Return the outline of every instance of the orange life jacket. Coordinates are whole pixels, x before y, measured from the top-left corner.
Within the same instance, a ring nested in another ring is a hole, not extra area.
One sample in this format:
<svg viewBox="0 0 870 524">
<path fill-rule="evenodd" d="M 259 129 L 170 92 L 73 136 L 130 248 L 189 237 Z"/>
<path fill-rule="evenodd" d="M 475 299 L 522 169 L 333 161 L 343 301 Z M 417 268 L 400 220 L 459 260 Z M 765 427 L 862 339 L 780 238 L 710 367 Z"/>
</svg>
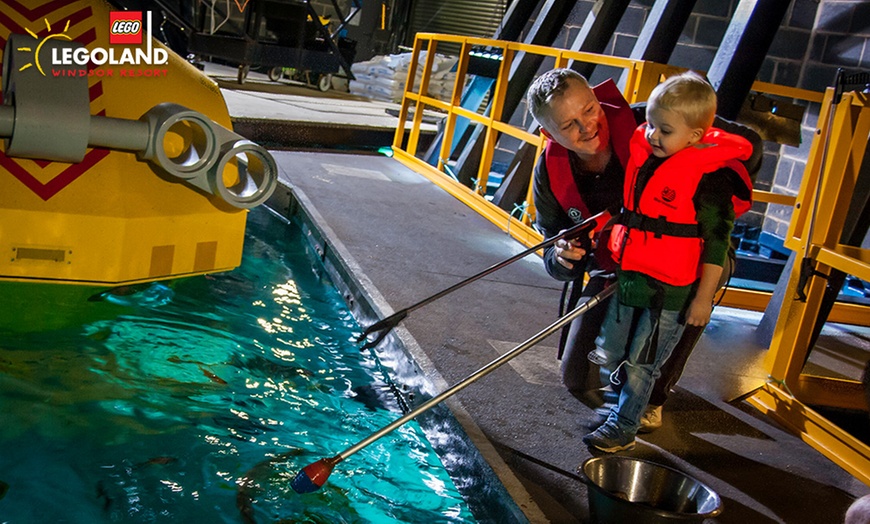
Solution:
<svg viewBox="0 0 870 524">
<path fill-rule="evenodd" d="M 726 167 L 735 171 L 751 193 L 752 183 L 745 167 L 740 161 L 748 159 L 752 152 L 752 145 L 745 138 L 711 127 L 698 144 L 680 151 L 665 160 L 650 178 L 643 189 L 639 201 L 635 202 L 635 186 L 639 169 L 653 152 L 644 135 L 646 124 L 637 128 L 631 140 L 629 164 L 627 168 L 624 190 L 624 209 L 620 224 L 614 226 L 610 241 L 610 247 L 622 270 L 640 272 L 671 285 L 680 286 L 691 284 L 700 277 L 703 246 L 693 199 L 701 179 L 704 175 Z M 732 194 L 735 215 L 739 216 L 750 208 L 752 200 L 743 200 Z"/>
</svg>

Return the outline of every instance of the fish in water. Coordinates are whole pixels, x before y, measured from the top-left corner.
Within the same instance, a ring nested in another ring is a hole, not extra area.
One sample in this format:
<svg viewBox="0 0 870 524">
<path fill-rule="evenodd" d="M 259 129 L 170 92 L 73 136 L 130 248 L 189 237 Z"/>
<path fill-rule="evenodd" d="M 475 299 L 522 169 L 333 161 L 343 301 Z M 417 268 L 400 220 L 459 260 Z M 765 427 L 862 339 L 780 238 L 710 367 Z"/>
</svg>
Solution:
<svg viewBox="0 0 870 524">
<path fill-rule="evenodd" d="M 258 463 L 245 473 L 245 475 L 237 481 L 238 486 L 236 500 L 236 505 L 245 524 L 254 524 L 256 523 L 253 505 L 254 498 L 257 493 L 262 490 L 262 484 L 268 481 L 268 478 L 274 473 L 272 469 L 272 464 L 284 461 L 301 454 L 302 450 L 295 448 L 289 451 L 267 459 Z"/>
<path fill-rule="evenodd" d="M 155 465 L 166 465 L 178 462 L 177 458 L 169 456 L 157 456 L 159 457 L 154 457 L 144 462 L 138 464 L 134 467 L 139 468 Z"/>
<path fill-rule="evenodd" d="M 201 365 L 198 365 L 199 368 L 205 377 L 206 377 L 213 382 L 223 385 L 227 385 L 227 382 L 216 375 Z"/>
<path fill-rule="evenodd" d="M 217 415 L 212 418 L 213 422 L 223 429 L 229 430 L 233 434 L 237 433 L 249 436 L 256 436 L 268 432 L 272 432 L 276 430 L 268 425 L 251 418 L 244 418 L 238 415 Z M 241 440 L 246 440 L 238 435 L 234 435 Z"/>
<path fill-rule="evenodd" d="M 352 388 L 354 395 L 349 398 L 362 404 L 371 411 L 375 411 L 379 409 L 386 409 L 393 412 L 401 412 L 406 413 L 411 410 L 403 394 L 395 385 L 378 381 L 372 384 L 363 385 Z"/>
<path fill-rule="evenodd" d="M 163 305 L 171 301 L 174 295 L 174 291 L 166 285 L 154 282 L 149 282 L 140 284 L 126 285 L 113 288 L 95 294 L 89 297 L 87 301 L 96 302 L 108 302 L 116 305 L 127 306 L 152 307 Z"/>
<path fill-rule="evenodd" d="M 254 355 L 242 357 L 237 355 L 233 355 L 230 364 L 236 367 L 272 378 L 294 379 L 300 377 L 312 378 L 315 374 L 312 371 L 284 361 L 274 361 L 263 356 L 254 354 Z"/>
<path fill-rule="evenodd" d="M 109 512 L 114 501 L 105 486 L 102 480 L 97 482 L 96 489 L 96 493 L 97 499 L 103 501 L 103 508 L 104 512 Z"/>
<path fill-rule="evenodd" d="M 166 360 L 172 363 L 185 364 L 193 364 L 197 366 L 204 376 L 213 382 L 222 385 L 227 385 L 227 382 L 208 369 L 205 363 L 191 360 L 184 360 L 177 356 L 171 356 Z"/>
<path fill-rule="evenodd" d="M 10 486 L 6 483 L 2 481 L 0 481 L 0 500 L 2 500 L 8 491 Z"/>
</svg>

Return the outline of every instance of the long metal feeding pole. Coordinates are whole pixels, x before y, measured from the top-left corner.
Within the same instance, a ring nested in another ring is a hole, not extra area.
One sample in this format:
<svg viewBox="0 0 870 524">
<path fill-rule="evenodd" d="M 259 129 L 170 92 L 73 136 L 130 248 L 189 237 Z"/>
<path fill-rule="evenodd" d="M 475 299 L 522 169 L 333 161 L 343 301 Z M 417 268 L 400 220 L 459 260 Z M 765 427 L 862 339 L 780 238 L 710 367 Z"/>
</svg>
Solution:
<svg viewBox="0 0 870 524">
<path fill-rule="evenodd" d="M 588 218 L 555 236 L 525 250 L 484 270 L 422 300 L 374 323 L 364 330 L 358 338 L 358 342 L 367 339 L 370 335 L 380 332 L 374 339 L 366 342 L 361 349 L 368 349 L 374 347 L 384 339 L 389 331 L 399 324 L 409 313 L 441 298 L 461 288 L 493 273 L 541 249 L 545 249 L 562 239 L 572 239 L 580 237 L 592 230 L 600 230 L 612 218 L 607 210 Z"/>
<path fill-rule="evenodd" d="M 582 314 L 597 305 L 615 291 L 616 285 L 612 284 L 537 334 L 472 374 L 459 383 L 427 401 L 412 411 L 353 445 L 333 457 L 323 458 L 304 467 L 291 482 L 291 486 L 296 492 L 301 494 L 314 492 L 323 486 L 337 464 L 360 450 L 406 423 L 485 376 L 538 343 Z"/>
<path fill-rule="evenodd" d="M 518 346 L 504 354 L 458 383 L 432 398 L 402 417 L 341 452 L 334 459 L 338 459 L 336 463 L 343 460 L 423 413 L 427 411 L 447 398 L 455 394 L 489 374 L 497 368 L 518 356 L 595 306 L 615 292 L 617 286 L 613 284 L 576 307 L 576 308 Z"/>
</svg>

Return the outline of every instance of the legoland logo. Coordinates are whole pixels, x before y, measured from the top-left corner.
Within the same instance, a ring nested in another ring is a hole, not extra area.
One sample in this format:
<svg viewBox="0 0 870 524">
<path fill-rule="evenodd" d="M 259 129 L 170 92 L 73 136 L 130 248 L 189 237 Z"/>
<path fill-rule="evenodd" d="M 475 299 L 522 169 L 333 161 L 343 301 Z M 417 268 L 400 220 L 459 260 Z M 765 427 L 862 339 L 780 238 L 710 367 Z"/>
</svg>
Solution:
<svg viewBox="0 0 870 524">
<path fill-rule="evenodd" d="M 109 39 L 109 43 L 113 45 L 121 44 L 122 45 L 141 45 L 143 40 L 142 25 L 142 12 L 124 11 L 120 12 L 110 12 L 110 17 L 109 21 L 110 25 Z"/>
<path fill-rule="evenodd" d="M 103 68 L 99 66 L 123 66 L 162 65 L 167 64 L 169 59 L 167 50 L 153 46 L 151 24 L 151 13 L 147 11 L 144 36 L 143 31 L 142 12 L 110 12 L 109 28 L 110 34 L 109 39 L 110 45 L 145 45 L 144 49 L 140 47 L 107 48 L 97 47 L 90 50 L 84 47 L 52 47 L 50 55 L 52 68 L 44 68 L 45 56 L 40 57 L 40 51 L 47 40 L 56 39 L 73 40 L 66 34 L 70 25 L 68 20 L 63 32 L 49 34 L 42 39 L 29 28 L 25 31 L 37 41 L 36 46 L 25 46 L 15 49 L 20 52 L 33 52 L 34 62 L 23 65 L 22 70 L 35 65 L 42 76 L 67 77 L 94 76 L 107 77 L 158 77 L 167 75 L 168 70 L 155 68 L 135 69 L 122 68 L 118 69 Z M 52 26 L 45 20 L 47 31 L 52 32 Z"/>
</svg>

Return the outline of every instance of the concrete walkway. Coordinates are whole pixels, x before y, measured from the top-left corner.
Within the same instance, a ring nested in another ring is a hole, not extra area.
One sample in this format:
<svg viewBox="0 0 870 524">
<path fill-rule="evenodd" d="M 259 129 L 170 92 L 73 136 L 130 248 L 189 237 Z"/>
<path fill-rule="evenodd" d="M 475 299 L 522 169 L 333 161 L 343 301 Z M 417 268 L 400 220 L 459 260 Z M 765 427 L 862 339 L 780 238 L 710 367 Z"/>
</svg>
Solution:
<svg viewBox="0 0 870 524">
<path fill-rule="evenodd" d="M 357 312 L 384 315 L 403 308 L 524 249 L 487 220 L 400 163 L 380 155 L 327 152 L 275 151 L 284 193 L 293 193 L 292 206 L 313 225 L 312 240 L 326 259 L 334 260 L 347 282 L 347 298 Z M 762 384 L 766 376 L 762 363 L 766 350 L 753 343 L 753 332 L 761 315 L 720 307 L 691 358 L 685 374 L 665 408 L 665 427 L 639 439 L 637 448 L 625 455 L 649 459 L 681 470 L 710 486 L 723 498 L 725 511 L 711 523 L 838 523 L 855 497 L 870 493 L 869 488 L 744 403 L 726 402 Z M 450 407 L 531 522 L 575 523 L 589 521 L 586 486 L 576 479 L 576 468 L 592 455 L 581 441 L 592 411 L 567 393 L 560 383 L 553 336 L 456 396 Z M 421 371 L 438 392 L 456 383 L 548 325 L 556 318 L 560 285 L 545 274 L 539 257 L 531 256 L 409 315 L 398 331 L 398 340 L 414 357 Z M 273 119 L 259 118 L 299 104 L 286 104 L 280 96 L 238 100 L 253 95 L 223 88 L 233 120 L 254 120 L 266 135 Z M 826 337 L 869 350 L 867 334 L 845 328 Z M 846 376 L 855 375 L 854 366 L 822 362 L 816 365 Z M 325 98 L 315 103 L 327 112 Z M 372 318 L 360 318 L 365 326 Z"/>
</svg>

